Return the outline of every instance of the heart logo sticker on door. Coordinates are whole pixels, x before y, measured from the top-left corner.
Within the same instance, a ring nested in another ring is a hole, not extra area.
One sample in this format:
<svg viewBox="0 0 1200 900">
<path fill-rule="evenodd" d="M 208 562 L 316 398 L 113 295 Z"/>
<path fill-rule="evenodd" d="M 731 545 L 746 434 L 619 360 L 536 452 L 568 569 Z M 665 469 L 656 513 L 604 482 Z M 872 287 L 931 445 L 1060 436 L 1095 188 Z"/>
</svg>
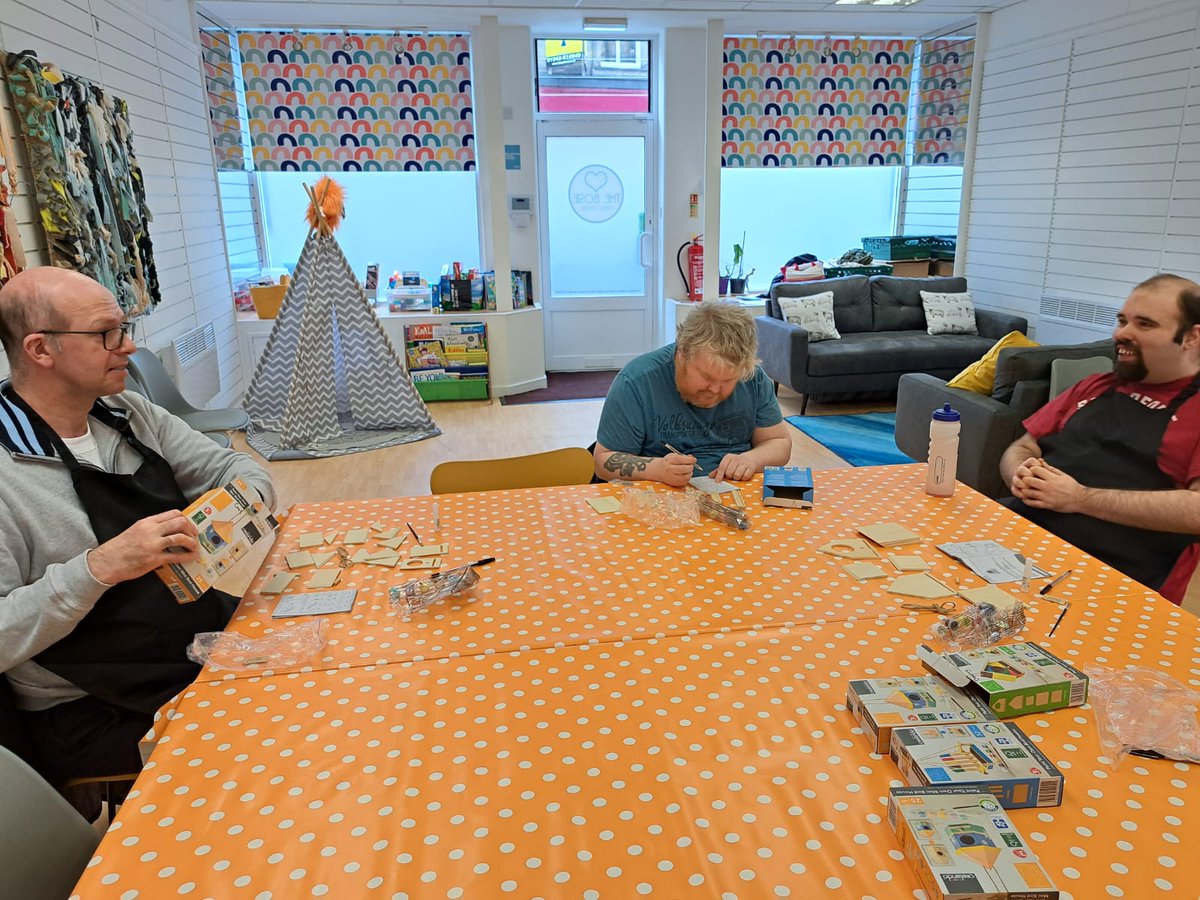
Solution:
<svg viewBox="0 0 1200 900">
<path fill-rule="evenodd" d="M 584 177 L 584 181 L 589 188 L 593 191 L 598 191 L 607 184 L 608 180 L 606 173 L 602 170 L 593 170 L 585 173 Z"/>
<path fill-rule="evenodd" d="M 578 170 L 572 178 L 568 188 L 568 197 L 571 208 L 580 218 L 593 223 L 601 223 L 613 218 L 623 205 L 624 196 L 622 181 L 614 170 L 605 165 L 588 165 Z"/>
</svg>

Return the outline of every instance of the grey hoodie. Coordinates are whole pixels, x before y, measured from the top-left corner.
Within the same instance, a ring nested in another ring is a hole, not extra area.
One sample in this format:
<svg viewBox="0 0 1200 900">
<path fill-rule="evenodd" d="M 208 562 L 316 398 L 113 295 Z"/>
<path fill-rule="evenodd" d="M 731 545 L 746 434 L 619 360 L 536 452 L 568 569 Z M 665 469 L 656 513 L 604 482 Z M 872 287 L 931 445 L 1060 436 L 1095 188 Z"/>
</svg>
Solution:
<svg viewBox="0 0 1200 900">
<path fill-rule="evenodd" d="M 22 709 L 37 710 L 82 697 L 84 692 L 30 659 L 72 631 L 107 588 L 93 578 L 86 564 L 86 551 L 98 546 L 92 527 L 76 495 L 65 464 L 31 434 L 20 410 L 0 396 L 0 670 L 8 676 Z M 117 412 L 127 414 L 136 437 L 170 463 L 178 485 L 188 501 L 239 476 L 258 490 L 272 510 L 277 499 L 268 473 L 248 455 L 224 449 L 164 409 L 131 391 L 102 399 Z M 106 471 L 132 475 L 143 460 L 115 431 L 91 418 L 89 422 Z"/>
</svg>

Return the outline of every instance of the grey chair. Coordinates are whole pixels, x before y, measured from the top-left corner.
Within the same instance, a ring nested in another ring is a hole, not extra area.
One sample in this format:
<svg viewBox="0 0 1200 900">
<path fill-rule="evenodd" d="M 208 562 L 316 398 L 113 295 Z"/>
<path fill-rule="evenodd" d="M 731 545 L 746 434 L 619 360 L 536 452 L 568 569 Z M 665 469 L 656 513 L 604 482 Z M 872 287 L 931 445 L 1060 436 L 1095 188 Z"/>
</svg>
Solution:
<svg viewBox="0 0 1200 900">
<path fill-rule="evenodd" d="M 0 797 L 4 798 L 0 811 L 0 897 L 28 900 L 61 900 L 68 897 L 98 845 L 100 836 L 78 812 L 28 765 L 6 748 L 0 746 Z"/>
<path fill-rule="evenodd" d="M 925 374 L 910 373 L 900 377 L 897 396 L 895 441 L 898 448 L 914 460 L 924 461 L 928 456 L 929 426 L 932 411 L 947 402 L 961 414 L 957 479 L 989 497 L 1000 498 L 1010 493 L 999 472 L 999 461 L 1007 447 L 1024 432 L 1022 421 L 1049 401 L 1052 365 L 1058 360 L 1103 357 L 1111 368 L 1116 349 L 1110 339 L 1082 345 L 1053 345 L 1004 349 L 999 354 L 993 391 L 990 396 L 948 386 L 946 380 Z"/>
<path fill-rule="evenodd" d="M 129 360 L 130 372 L 140 385 L 140 391 L 154 403 L 165 408 L 183 420 L 195 430 L 208 433 L 244 429 L 249 422 L 249 418 L 245 411 L 239 408 L 200 410 L 191 405 L 181 394 L 155 353 L 146 348 L 139 348 Z"/>
<path fill-rule="evenodd" d="M 1114 366 L 1114 360 L 1106 356 L 1096 356 L 1080 359 L 1072 359 L 1060 358 L 1053 360 L 1051 366 L 1049 395 L 1052 399 L 1087 376 L 1111 372 Z"/>
</svg>

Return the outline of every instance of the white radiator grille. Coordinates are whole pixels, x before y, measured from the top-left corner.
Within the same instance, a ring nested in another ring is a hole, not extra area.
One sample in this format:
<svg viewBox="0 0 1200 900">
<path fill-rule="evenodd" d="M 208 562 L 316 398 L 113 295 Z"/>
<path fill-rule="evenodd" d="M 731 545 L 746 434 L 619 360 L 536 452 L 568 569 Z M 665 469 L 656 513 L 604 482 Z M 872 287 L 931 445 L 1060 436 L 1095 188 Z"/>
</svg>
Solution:
<svg viewBox="0 0 1200 900">
<path fill-rule="evenodd" d="M 186 333 L 178 338 L 162 352 L 164 366 L 186 399 L 195 406 L 204 407 L 220 392 L 221 386 L 220 372 L 214 326 L 210 323 Z"/>
<path fill-rule="evenodd" d="M 1077 300 L 1043 295 L 1040 299 L 1040 313 L 1036 335 L 1040 344 L 1064 344 L 1088 342 L 1111 336 L 1116 323 L 1117 308 L 1089 301 Z"/>
</svg>

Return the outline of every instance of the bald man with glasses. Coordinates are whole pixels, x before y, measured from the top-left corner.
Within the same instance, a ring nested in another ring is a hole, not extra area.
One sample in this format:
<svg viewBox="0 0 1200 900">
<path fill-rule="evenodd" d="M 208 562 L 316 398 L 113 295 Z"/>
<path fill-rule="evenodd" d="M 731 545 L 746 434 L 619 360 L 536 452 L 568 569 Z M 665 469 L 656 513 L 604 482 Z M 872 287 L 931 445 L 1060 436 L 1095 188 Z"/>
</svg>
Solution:
<svg viewBox="0 0 1200 900">
<path fill-rule="evenodd" d="M 141 768 L 137 744 L 159 706 L 193 681 L 199 669 L 184 653 L 195 633 L 223 629 L 238 601 L 214 589 L 192 604 L 179 605 L 153 571 L 165 563 L 195 559 L 197 529 L 180 511 L 203 492 L 240 477 L 257 489 L 272 508 L 276 500 L 269 476 L 250 456 L 222 448 L 137 393 L 125 391 L 129 358 L 135 351 L 130 325 L 111 292 L 89 277 L 66 269 L 43 267 L 20 272 L 0 290 L 0 334 L 12 376 L 0 385 L 0 666 L 0 685 L 19 710 L 9 734 L 53 784 L 73 778 L 120 774 Z"/>
</svg>

